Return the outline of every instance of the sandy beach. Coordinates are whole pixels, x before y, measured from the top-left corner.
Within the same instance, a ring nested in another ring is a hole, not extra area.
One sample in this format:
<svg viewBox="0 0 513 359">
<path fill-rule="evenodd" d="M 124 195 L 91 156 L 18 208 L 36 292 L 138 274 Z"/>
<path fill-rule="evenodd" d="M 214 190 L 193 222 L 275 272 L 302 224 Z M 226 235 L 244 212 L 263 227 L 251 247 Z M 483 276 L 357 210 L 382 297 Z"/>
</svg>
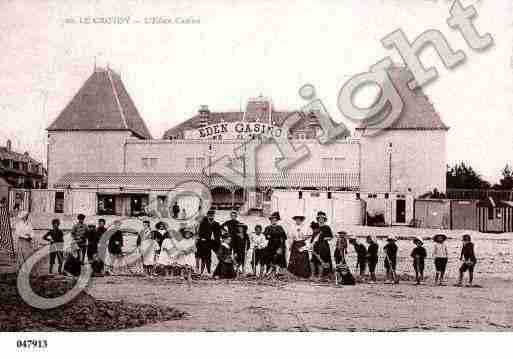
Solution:
<svg viewBox="0 0 513 359">
<path fill-rule="evenodd" d="M 136 304 L 152 304 L 176 308 L 188 314 L 182 319 L 159 322 L 130 330 L 155 331 L 313 331 L 333 330 L 350 331 L 366 330 L 403 331 L 468 330 L 511 330 L 513 326 L 513 278 L 511 267 L 513 248 L 513 233 L 495 234 L 471 232 L 478 260 L 475 273 L 475 287 L 453 287 L 457 280 L 462 231 L 442 231 L 448 234 L 449 261 L 446 286 L 433 286 L 434 265 L 431 257 L 432 241 L 428 238 L 440 230 L 395 227 L 381 228 L 358 226 L 345 226 L 347 232 L 358 237 L 368 234 L 377 235 L 380 248 L 380 261 L 377 268 L 378 284 L 359 283 L 351 287 L 336 287 L 333 282 L 324 283 L 313 280 L 297 280 L 287 276 L 283 280 L 271 281 L 259 281 L 253 278 L 246 278 L 228 281 L 205 278 L 194 280 L 191 289 L 182 279 L 160 277 L 152 279 L 139 276 L 137 268 L 133 274 L 94 278 L 88 291 L 95 299 L 110 301 L 123 301 Z M 398 285 L 387 285 L 383 283 L 382 234 L 403 237 L 415 235 L 423 237 L 428 254 L 426 261 L 426 282 L 420 286 L 414 286 L 412 261 L 409 256 L 413 246 L 411 240 L 401 239 L 397 241 L 399 247 L 397 271 L 402 280 Z M 356 259 L 353 248 L 349 246 L 348 263 L 354 273 Z M 242 219 L 246 224 L 265 223 L 263 218 L 247 217 Z M 127 252 L 135 246 L 135 237 L 128 236 L 124 248 Z M 48 269 L 48 261 L 44 260 L 38 268 L 38 273 L 45 274 Z M 38 238 L 46 231 L 41 228 L 37 230 Z M 44 245 L 43 241 L 37 239 L 38 245 Z M 64 230 L 69 225 L 64 222 Z"/>
</svg>

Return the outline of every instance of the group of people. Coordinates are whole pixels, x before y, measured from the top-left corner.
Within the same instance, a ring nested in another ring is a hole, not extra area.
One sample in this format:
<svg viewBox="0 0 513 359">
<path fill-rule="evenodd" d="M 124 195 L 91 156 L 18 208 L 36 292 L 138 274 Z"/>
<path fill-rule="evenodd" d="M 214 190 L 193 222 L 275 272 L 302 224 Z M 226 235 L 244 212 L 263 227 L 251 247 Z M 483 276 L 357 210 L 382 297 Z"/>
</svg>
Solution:
<svg viewBox="0 0 513 359">
<path fill-rule="evenodd" d="M 205 271 L 210 275 L 212 268 L 212 258 L 216 255 L 218 263 L 212 274 L 217 278 L 234 278 L 250 270 L 254 276 L 271 278 L 288 272 L 299 278 L 315 277 L 324 281 L 334 277 L 340 284 L 356 284 L 346 260 L 349 245 L 353 246 L 356 257 L 356 268 L 362 278 L 368 273 L 370 282 L 376 282 L 376 269 L 379 259 L 379 245 L 373 237 L 367 236 L 365 245 L 341 231 L 334 235 L 327 221 L 326 213 L 319 210 L 315 220 L 307 226 L 303 215 L 293 216 L 294 226 L 287 231 L 281 224 L 280 212 L 271 213 L 268 226 L 255 225 L 254 230 L 249 233 L 248 226 L 240 221 L 236 211 L 230 212 L 230 219 L 222 224 L 215 220 L 215 210 L 209 210 L 194 229 L 182 227 L 178 232 L 168 230 L 166 222 L 158 222 L 152 230 L 150 220 L 143 220 L 143 229 L 138 233 L 137 242 L 144 270 L 148 276 L 177 274 L 182 275 L 190 281 L 193 273 L 203 275 Z M 63 254 L 64 236 L 58 219 L 52 220 L 52 227 L 42 238 L 50 243 L 50 274 L 57 261 L 59 273 L 67 272 L 76 275 L 87 258 L 96 274 L 113 272 L 123 258 L 123 235 L 120 221 L 115 221 L 107 230 L 104 219 L 100 218 L 97 225 L 85 225 L 85 215 L 79 214 L 71 230 L 74 247 L 66 261 Z M 433 236 L 434 245 L 432 254 L 436 271 L 435 280 L 436 285 L 443 285 L 449 254 L 445 242 L 447 238 L 443 233 Z M 469 272 L 469 284 L 472 285 L 474 268 L 477 261 L 470 235 L 466 234 L 463 238 L 458 285 L 462 285 L 464 272 Z M 398 247 L 395 239 L 389 237 L 383 248 L 383 264 L 386 271 L 385 282 L 398 283 L 398 278 L 396 271 Z M 30 251 L 33 232 L 28 220 L 28 213 L 21 213 L 15 234 L 18 238 L 19 258 L 24 261 Z M 421 238 L 417 237 L 413 240 L 414 246 L 411 252 L 416 283 L 420 284 L 424 279 L 424 271 L 427 254 Z M 99 248 L 100 240 L 109 231 L 105 248 Z M 335 239 L 333 255 L 330 244 Z"/>
</svg>

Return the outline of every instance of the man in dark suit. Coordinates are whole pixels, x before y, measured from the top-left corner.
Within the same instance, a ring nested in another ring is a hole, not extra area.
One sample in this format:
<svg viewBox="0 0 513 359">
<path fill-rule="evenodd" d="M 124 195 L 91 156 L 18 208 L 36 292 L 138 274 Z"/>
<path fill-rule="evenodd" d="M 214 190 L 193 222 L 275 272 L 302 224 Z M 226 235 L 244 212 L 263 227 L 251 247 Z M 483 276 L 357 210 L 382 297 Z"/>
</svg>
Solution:
<svg viewBox="0 0 513 359">
<path fill-rule="evenodd" d="M 198 236 L 196 256 L 196 268 L 198 273 L 203 274 L 206 266 L 207 272 L 210 274 L 211 268 L 211 251 L 217 252 L 221 242 L 221 225 L 214 219 L 215 215 L 215 210 L 209 210 L 206 217 L 201 220 L 198 231 Z M 201 263 L 201 269 L 199 268 Z"/>
<path fill-rule="evenodd" d="M 232 239 L 237 235 L 239 228 L 240 222 L 238 219 L 238 215 L 237 211 L 233 210 L 230 215 L 230 220 L 227 221 L 222 224 L 222 227 L 225 228 Z"/>
</svg>

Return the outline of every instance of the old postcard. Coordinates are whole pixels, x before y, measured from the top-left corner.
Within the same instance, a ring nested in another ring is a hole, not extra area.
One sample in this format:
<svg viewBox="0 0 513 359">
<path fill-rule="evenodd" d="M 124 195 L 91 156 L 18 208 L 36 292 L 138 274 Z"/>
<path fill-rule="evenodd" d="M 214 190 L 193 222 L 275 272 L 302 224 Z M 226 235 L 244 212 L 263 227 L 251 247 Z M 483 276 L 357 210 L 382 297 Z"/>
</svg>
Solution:
<svg viewBox="0 0 513 359">
<path fill-rule="evenodd" d="M 47 336 L 22 333 L 77 332 L 259 332 L 510 332 L 513 328 L 513 129 L 512 122 L 513 64 L 513 3 L 509 0 L 429 0 L 125 1 L 5 1 L 0 2 L 0 118 L 0 331 L 16 335 L 9 345 L 17 352 L 40 351 L 52 345 Z"/>
</svg>

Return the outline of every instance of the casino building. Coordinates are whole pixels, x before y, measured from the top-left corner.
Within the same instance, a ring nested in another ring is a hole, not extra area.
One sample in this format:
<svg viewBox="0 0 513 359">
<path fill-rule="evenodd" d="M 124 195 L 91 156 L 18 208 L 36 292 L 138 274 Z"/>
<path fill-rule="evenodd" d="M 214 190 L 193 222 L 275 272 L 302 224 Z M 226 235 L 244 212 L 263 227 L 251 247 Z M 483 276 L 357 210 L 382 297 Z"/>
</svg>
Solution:
<svg viewBox="0 0 513 359">
<path fill-rule="evenodd" d="M 410 90 L 406 83 L 413 77 L 405 68 L 393 67 L 389 71 L 393 83 L 404 101 L 404 109 L 399 119 L 377 136 L 366 136 L 366 128 L 356 128 L 352 136 L 338 138 L 327 145 L 320 144 L 316 137 L 322 133 L 317 112 L 302 113 L 301 121 L 287 133 L 294 148 L 307 145 L 310 155 L 288 171 L 279 171 L 273 163 L 282 156 L 277 146 L 271 143 L 261 145 L 256 152 L 253 168 L 248 164 L 249 149 L 244 145 L 249 138 L 257 142 L 262 135 L 281 136 L 283 122 L 295 109 L 277 110 L 269 98 L 259 97 L 249 99 L 243 111 L 219 112 L 204 105 L 199 107 L 197 114 L 165 132 L 159 140 L 152 137 L 118 74 L 109 68 L 96 68 L 67 106 L 48 128 L 48 190 L 34 191 L 32 211 L 72 214 L 81 213 L 89 215 L 99 214 L 134 215 L 171 206 L 170 196 L 177 185 L 185 180 L 199 181 L 210 188 L 214 207 L 221 209 L 238 208 L 241 212 L 265 215 L 274 210 L 279 210 L 283 216 L 302 213 L 310 219 L 317 210 L 324 210 L 333 222 L 362 224 L 370 217 L 381 216 L 386 224 L 408 225 L 413 217 L 413 199 L 435 188 L 445 192 L 446 150 L 447 127 L 421 89 Z M 211 164 L 224 156 L 248 178 L 247 182 L 235 184 L 213 171 Z M 181 198 L 183 207 L 198 207 Z"/>
</svg>

